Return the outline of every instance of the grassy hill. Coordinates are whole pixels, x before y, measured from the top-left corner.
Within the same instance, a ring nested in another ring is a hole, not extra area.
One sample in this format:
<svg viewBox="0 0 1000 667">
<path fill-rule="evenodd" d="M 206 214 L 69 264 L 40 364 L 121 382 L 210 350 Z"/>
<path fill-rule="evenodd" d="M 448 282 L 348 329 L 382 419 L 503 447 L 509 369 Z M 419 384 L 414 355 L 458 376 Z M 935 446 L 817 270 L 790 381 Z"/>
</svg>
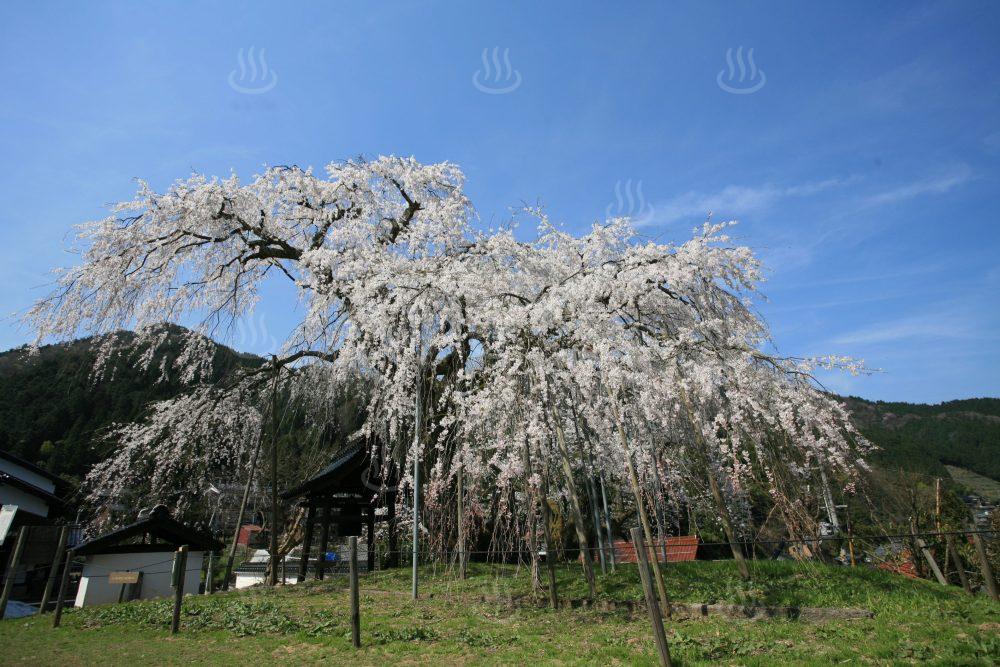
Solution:
<svg viewBox="0 0 1000 667">
<path fill-rule="evenodd" d="M 171 601 L 163 600 L 93 607 L 64 614 L 62 628 L 52 629 L 50 616 L 0 622 L 4 665 L 179 664 L 247 665 L 268 663 L 293 664 L 656 664 L 650 625 L 644 609 L 546 608 L 534 603 L 525 568 L 473 564 L 470 578 L 462 582 L 444 568 L 424 567 L 420 601 L 409 599 L 409 569 L 383 571 L 361 577 L 361 649 L 351 647 L 346 577 L 269 590 L 262 588 L 184 599 L 181 634 L 168 635 Z M 753 582 L 741 583 L 731 561 L 675 563 L 664 569 L 674 602 L 795 605 L 805 607 L 862 607 L 875 616 L 850 620 L 740 620 L 714 616 L 665 622 L 674 664 L 803 665 L 918 663 L 988 665 L 1000 654 L 1000 606 L 982 595 L 972 598 L 960 590 L 874 570 L 787 562 L 752 562 Z M 635 566 L 621 566 L 616 573 L 598 577 L 600 597 L 636 601 L 642 599 Z M 579 568 L 565 565 L 559 569 L 559 591 L 576 598 L 585 590 Z"/>
</svg>

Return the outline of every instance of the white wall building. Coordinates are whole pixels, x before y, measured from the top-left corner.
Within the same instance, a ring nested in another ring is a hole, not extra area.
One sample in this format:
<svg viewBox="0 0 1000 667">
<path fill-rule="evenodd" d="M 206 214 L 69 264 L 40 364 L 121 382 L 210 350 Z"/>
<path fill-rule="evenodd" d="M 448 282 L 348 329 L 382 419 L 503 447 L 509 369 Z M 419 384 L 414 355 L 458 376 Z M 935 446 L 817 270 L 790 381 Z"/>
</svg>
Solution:
<svg viewBox="0 0 1000 667">
<path fill-rule="evenodd" d="M 197 594 L 201 583 L 202 567 L 207 552 L 220 550 L 223 545 L 207 534 L 184 525 L 172 519 L 164 506 L 157 506 L 150 513 L 131 525 L 81 544 L 74 550 L 77 555 L 85 558 L 81 580 L 75 603 L 77 607 L 117 602 L 122 592 L 122 584 L 108 582 L 112 572 L 138 572 L 142 574 L 140 582 L 126 592 L 126 599 L 151 599 L 173 595 L 172 578 L 173 560 L 178 547 L 185 545 L 189 548 L 184 577 L 184 592 Z"/>
</svg>

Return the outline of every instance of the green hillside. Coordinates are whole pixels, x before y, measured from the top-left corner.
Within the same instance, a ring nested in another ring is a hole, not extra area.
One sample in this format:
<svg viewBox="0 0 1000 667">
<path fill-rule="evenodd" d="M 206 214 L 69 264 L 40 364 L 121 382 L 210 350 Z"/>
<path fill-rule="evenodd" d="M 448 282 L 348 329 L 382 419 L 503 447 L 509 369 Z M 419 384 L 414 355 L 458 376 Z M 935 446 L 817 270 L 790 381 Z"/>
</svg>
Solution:
<svg viewBox="0 0 1000 667">
<path fill-rule="evenodd" d="M 141 417 L 145 404 L 177 395 L 184 385 L 174 377 L 161 378 L 158 369 L 162 361 L 171 361 L 180 350 L 180 337 L 184 330 L 170 326 L 170 336 L 155 352 L 153 361 L 148 370 L 137 368 L 127 359 L 117 359 L 107 371 L 104 381 L 96 379 L 92 373 L 97 353 L 97 339 L 89 338 L 41 347 L 35 355 L 23 346 L 0 354 L 0 447 L 66 478 L 79 479 L 92 464 L 102 459 L 107 453 L 93 447 L 95 433 L 112 423 L 133 421 Z M 260 358 L 241 354 L 223 346 L 216 346 L 211 381 L 218 382 L 239 367 L 260 364 Z"/>
<path fill-rule="evenodd" d="M 175 378 L 160 382 L 157 370 L 142 371 L 121 360 L 113 367 L 110 380 L 94 383 L 91 371 L 95 357 L 95 340 L 87 338 L 68 343 L 46 346 L 33 356 L 24 347 L 0 354 L 0 447 L 39 464 L 56 473 L 78 479 L 107 453 L 93 448 L 94 434 L 111 423 L 136 420 L 148 402 L 175 396 L 183 387 Z M 890 470 L 900 469 L 948 478 L 946 465 L 960 467 L 994 480 L 1000 480 L 1000 398 L 985 398 L 958 400 L 934 405 L 867 401 L 856 396 L 844 398 L 862 432 L 881 448 L 873 457 L 873 463 Z M 239 367 L 259 364 L 263 360 L 217 345 L 212 381 L 219 381 Z M 165 356 L 168 360 L 179 351 L 182 328 L 170 327 L 175 335 L 157 349 L 151 369 L 156 369 Z M 337 419 L 356 421 L 358 406 L 351 400 Z"/>
<path fill-rule="evenodd" d="M 946 465 L 961 467 L 995 480 L 1000 480 L 1000 398 L 980 398 L 950 401 L 934 405 L 888 402 L 872 402 L 856 397 L 844 398 L 848 405 L 860 430 L 881 448 L 873 457 L 873 462 L 889 469 L 899 468 L 944 477 L 948 476 Z"/>
</svg>

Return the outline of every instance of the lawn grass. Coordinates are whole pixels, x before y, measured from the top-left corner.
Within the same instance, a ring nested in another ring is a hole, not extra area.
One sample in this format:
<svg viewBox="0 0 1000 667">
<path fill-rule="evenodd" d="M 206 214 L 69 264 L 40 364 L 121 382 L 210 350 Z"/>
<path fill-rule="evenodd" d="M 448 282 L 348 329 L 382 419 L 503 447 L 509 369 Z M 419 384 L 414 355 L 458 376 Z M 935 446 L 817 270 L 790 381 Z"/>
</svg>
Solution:
<svg viewBox="0 0 1000 667">
<path fill-rule="evenodd" d="M 164 664 L 314 664 L 331 661 L 358 664 L 655 664 L 654 648 L 646 614 L 578 608 L 553 611 L 531 605 L 530 582 L 524 569 L 474 564 L 468 580 L 459 582 L 446 568 L 423 568 L 420 602 L 409 600 L 409 570 L 382 571 L 361 578 L 362 649 L 351 648 L 345 578 L 268 590 L 262 588 L 185 599 L 181 634 L 171 637 L 168 632 L 171 601 L 163 600 L 69 610 L 60 629 L 51 629 L 51 616 L 0 622 L 1 663 L 19 665 Z M 730 561 L 671 564 L 664 569 L 674 601 L 831 607 L 865 607 L 876 614 L 872 619 L 814 622 L 783 620 L 751 621 L 716 618 L 667 622 L 668 639 L 678 664 L 995 664 L 1000 654 L 1000 605 L 982 597 L 971 598 L 958 589 L 871 570 L 796 563 L 753 563 L 753 583 L 741 583 Z M 622 600 L 641 599 L 635 566 L 625 566 L 599 579 L 600 598 Z M 579 598 L 585 593 L 578 568 L 563 566 L 558 570 L 561 597 Z"/>
</svg>

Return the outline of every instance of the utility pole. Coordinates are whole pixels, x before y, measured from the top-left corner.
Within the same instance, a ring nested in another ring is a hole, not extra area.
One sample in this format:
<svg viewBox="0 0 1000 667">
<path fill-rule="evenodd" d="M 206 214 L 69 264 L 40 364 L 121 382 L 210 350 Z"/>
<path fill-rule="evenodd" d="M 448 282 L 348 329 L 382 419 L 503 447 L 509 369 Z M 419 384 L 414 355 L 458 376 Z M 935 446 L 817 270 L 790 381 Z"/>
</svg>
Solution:
<svg viewBox="0 0 1000 667">
<path fill-rule="evenodd" d="M 280 370 L 274 357 L 274 376 L 271 401 L 271 432 L 270 436 L 271 458 L 271 525 L 269 546 L 270 558 L 270 569 L 269 586 L 276 586 L 278 577 L 278 513 L 279 509 L 278 492 L 278 476 L 277 433 L 278 429 L 276 407 L 277 403 L 278 383 Z"/>
</svg>

